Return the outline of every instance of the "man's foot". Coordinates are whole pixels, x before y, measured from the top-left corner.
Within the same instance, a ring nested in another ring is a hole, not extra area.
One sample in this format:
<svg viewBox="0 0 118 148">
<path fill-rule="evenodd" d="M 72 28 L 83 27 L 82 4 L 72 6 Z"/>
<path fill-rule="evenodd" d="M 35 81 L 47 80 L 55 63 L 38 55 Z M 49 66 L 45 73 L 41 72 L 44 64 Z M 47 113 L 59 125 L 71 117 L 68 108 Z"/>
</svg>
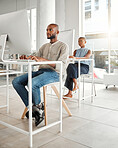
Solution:
<svg viewBox="0 0 118 148">
<path fill-rule="evenodd" d="M 63 99 L 72 98 L 72 94 L 67 94 L 63 96 Z"/>
<path fill-rule="evenodd" d="M 40 112 L 42 111 L 38 112 L 36 110 L 35 115 L 35 126 L 38 126 L 44 119 L 44 115 L 45 117 L 44 111 Z"/>
<path fill-rule="evenodd" d="M 38 110 L 44 110 L 44 102 L 43 102 L 39 105 L 36 106 L 40 109 Z M 35 118 L 35 115 L 33 111 L 33 106 L 32 108 L 32 118 Z M 29 112 L 28 110 L 25 116 L 29 119 Z"/>
<path fill-rule="evenodd" d="M 44 107 L 42 111 L 41 107 L 40 109 L 38 105 L 38 108 L 37 106 L 33 106 L 32 109 L 32 111 L 35 115 L 35 125 L 38 126 L 44 119 L 45 114 L 44 111 Z"/>
<path fill-rule="evenodd" d="M 79 89 L 79 86 L 77 85 L 75 86 L 74 87 L 72 91 L 77 91 L 75 90 Z"/>
<path fill-rule="evenodd" d="M 40 103 L 42 104 L 36 105 L 39 109 L 44 110 L 44 102 Z"/>
<path fill-rule="evenodd" d="M 28 110 L 25 116 L 27 117 L 28 120 L 29 118 L 29 112 Z M 32 111 L 32 118 L 36 117 L 35 116 L 35 115 Z"/>
</svg>

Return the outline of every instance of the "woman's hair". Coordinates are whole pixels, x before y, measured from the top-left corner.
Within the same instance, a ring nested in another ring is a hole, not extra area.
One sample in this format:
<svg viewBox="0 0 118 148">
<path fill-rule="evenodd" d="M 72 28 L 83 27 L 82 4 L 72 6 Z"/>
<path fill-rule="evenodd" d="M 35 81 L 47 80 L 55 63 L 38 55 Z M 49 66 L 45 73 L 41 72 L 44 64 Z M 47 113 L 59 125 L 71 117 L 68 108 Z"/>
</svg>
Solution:
<svg viewBox="0 0 118 148">
<path fill-rule="evenodd" d="M 79 39 L 84 39 L 86 42 L 86 38 L 84 37 L 79 37 Z"/>
</svg>

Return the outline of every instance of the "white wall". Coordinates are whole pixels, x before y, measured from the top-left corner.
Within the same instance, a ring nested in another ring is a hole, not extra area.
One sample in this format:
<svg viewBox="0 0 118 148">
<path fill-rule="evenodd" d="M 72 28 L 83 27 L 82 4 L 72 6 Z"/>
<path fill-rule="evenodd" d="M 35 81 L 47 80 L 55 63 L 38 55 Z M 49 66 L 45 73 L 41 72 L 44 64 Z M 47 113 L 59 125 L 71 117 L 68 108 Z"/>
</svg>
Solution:
<svg viewBox="0 0 118 148">
<path fill-rule="evenodd" d="M 68 29 L 72 29 L 70 28 L 75 29 L 75 47 L 79 47 L 77 45 L 77 39 L 79 35 L 79 0 L 65 0 L 66 4 L 65 3 L 66 8 L 66 12 L 65 19 L 66 17 L 65 22 L 65 28 Z"/>
<path fill-rule="evenodd" d="M 28 9 L 32 8 L 37 7 L 37 49 L 43 44 L 46 42 L 47 42 L 46 31 L 47 25 L 51 23 L 55 23 L 55 0 L 0 0 L 0 14 L 8 13 L 11 12 L 23 9 Z"/>
<path fill-rule="evenodd" d="M 61 30 L 74 29 L 75 29 L 75 48 L 78 48 L 78 38 L 80 35 L 80 31 L 82 30 L 79 30 L 79 26 L 81 22 L 79 22 L 79 0 L 56 0 L 56 21 L 59 25 Z"/>
<path fill-rule="evenodd" d="M 56 0 L 55 3 L 55 22 L 59 25 L 59 29 L 61 30 L 65 30 L 65 0 Z"/>
<path fill-rule="evenodd" d="M 81 0 L 0 0 L 0 14 L 7 13 L 12 11 L 16 11 L 22 9 L 29 8 L 33 7 L 32 8 L 37 6 L 37 47 L 38 49 L 41 45 L 47 41 L 46 38 L 46 31 L 45 31 L 48 24 L 52 23 L 56 23 L 59 24 L 60 30 L 73 29 L 74 27 L 75 31 L 75 48 L 78 47 L 77 40 L 79 36 L 79 30 L 80 32 L 79 25 L 80 27 L 79 16 L 79 1 Z"/>
<path fill-rule="evenodd" d="M 42 45 L 47 42 L 49 42 L 49 40 L 47 40 L 46 31 L 47 26 L 51 23 L 55 23 L 55 0 L 37 0 L 37 49 Z"/>
<path fill-rule="evenodd" d="M 38 0 L 0 0 L 0 14 L 8 13 L 11 12 L 23 9 L 36 7 L 36 1 Z"/>
<path fill-rule="evenodd" d="M 9 13 L 9 12 L 16 11 L 20 9 L 24 9 L 26 7 L 26 3 L 25 0 L 19 0 L 21 1 L 13 0 L 0 0 L 0 14 Z"/>
<path fill-rule="evenodd" d="M 0 14 L 2 14 L 7 13 L 12 11 L 16 11 L 16 0 L 9 0 L 9 2 L 6 0 L 0 0 Z"/>
</svg>

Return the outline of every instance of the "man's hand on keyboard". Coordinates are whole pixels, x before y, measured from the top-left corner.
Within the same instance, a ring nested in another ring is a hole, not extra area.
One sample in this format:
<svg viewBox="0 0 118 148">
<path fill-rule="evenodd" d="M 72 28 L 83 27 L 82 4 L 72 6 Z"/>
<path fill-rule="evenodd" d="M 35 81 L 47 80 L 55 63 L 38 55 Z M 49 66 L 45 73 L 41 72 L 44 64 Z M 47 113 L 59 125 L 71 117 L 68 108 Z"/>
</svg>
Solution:
<svg viewBox="0 0 118 148">
<path fill-rule="evenodd" d="M 20 55 L 20 59 L 33 60 L 32 58 L 35 57 L 31 55 L 27 57 L 26 55 L 22 55 L 21 57 Z"/>
<path fill-rule="evenodd" d="M 26 58 L 29 59 L 37 61 L 37 62 L 46 61 L 46 59 L 36 56 L 30 56 Z"/>
</svg>

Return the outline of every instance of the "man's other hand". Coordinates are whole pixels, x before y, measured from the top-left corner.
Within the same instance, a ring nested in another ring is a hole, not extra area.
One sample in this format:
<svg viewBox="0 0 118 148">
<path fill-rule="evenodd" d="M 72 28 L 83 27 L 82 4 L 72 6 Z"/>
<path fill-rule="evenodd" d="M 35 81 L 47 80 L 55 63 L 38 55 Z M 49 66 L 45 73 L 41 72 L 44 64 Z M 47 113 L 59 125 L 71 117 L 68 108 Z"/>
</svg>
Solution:
<svg viewBox="0 0 118 148">
<path fill-rule="evenodd" d="M 33 60 L 34 60 L 38 62 L 42 61 L 46 61 L 46 59 L 36 56 L 30 56 L 26 58 Z"/>
</svg>

